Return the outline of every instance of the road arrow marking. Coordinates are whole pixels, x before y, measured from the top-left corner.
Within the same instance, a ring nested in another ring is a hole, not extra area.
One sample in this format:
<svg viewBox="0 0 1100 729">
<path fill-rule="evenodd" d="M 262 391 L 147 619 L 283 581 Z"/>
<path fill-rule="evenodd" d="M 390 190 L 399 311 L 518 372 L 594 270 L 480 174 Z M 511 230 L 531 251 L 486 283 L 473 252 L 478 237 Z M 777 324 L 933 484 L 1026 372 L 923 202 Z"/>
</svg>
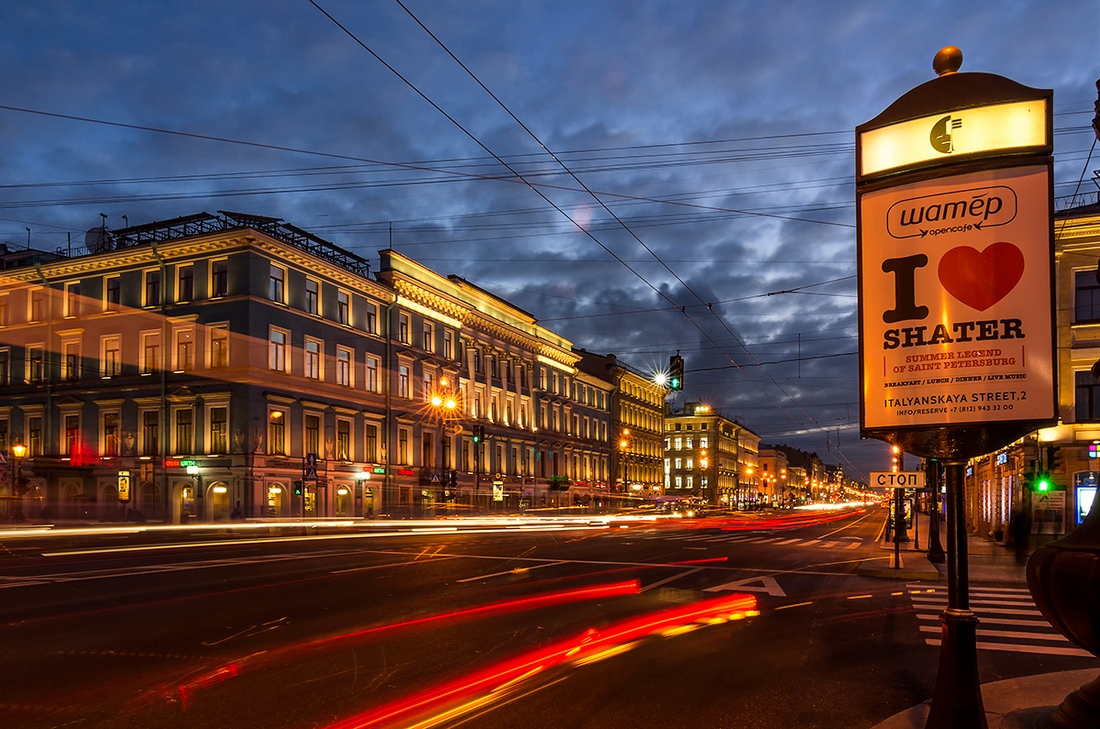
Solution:
<svg viewBox="0 0 1100 729">
<path fill-rule="evenodd" d="M 722 585 L 705 588 L 705 592 L 728 591 L 766 592 L 770 595 L 784 597 L 787 595 L 778 584 L 774 577 L 768 576 L 750 578 L 726 583 Z"/>
</svg>

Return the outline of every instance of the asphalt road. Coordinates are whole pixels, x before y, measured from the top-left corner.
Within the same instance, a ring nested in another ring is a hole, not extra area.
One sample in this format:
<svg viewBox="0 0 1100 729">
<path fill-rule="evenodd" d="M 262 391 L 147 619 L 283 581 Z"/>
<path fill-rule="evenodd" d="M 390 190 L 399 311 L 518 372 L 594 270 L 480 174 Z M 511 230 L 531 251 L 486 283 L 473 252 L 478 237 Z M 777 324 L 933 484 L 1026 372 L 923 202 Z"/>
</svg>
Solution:
<svg viewBox="0 0 1100 729">
<path fill-rule="evenodd" d="M 944 583 L 909 584 L 858 575 L 859 564 L 886 557 L 875 543 L 884 513 L 873 509 L 828 522 L 785 515 L 750 515 L 739 519 L 561 526 L 488 525 L 448 532 L 355 527 L 56 534 L 3 539 L 0 567 L 0 716 L 5 727 L 199 727 L 458 726 L 527 729 L 585 727 L 866 727 L 928 698 L 933 689 L 938 652 L 934 620 Z M 992 648 L 978 653 L 982 681 L 1095 665 L 1095 659 L 1046 650 L 1058 641 L 1029 627 L 1022 584 L 981 585 L 1019 609 L 1001 610 L 1025 618 L 1005 633 L 1018 649 Z"/>
</svg>

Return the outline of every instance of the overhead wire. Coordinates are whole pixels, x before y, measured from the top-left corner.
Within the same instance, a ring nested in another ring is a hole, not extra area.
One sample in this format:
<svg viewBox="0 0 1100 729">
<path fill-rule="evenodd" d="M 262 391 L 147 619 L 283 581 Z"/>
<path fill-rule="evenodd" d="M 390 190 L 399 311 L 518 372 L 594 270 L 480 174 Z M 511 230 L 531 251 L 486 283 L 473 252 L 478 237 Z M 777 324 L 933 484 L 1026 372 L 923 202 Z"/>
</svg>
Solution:
<svg viewBox="0 0 1100 729">
<path fill-rule="evenodd" d="M 756 364 L 756 358 L 744 345 L 722 317 L 713 311 L 713 306 L 709 304 L 685 281 L 670 267 L 601 199 L 525 124 L 400 0 L 394 0 L 530 137 L 579 185 L 641 246 L 659 263 L 693 296 L 701 302 L 727 332 Z M 794 416 L 755 380 L 746 373 L 731 355 L 725 354 L 728 359 L 758 390 L 772 401 L 779 409 L 794 420 Z M 783 387 L 761 365 L 761 371 L 783 395 L 807 417 L 814 420 Z M 714 342 L 709 333 L 683 309 L 681 310 L 685 317 L 721 352 L 721 347 Z M 639 277 L 671 304 L 676 304 L 671 299 L 627 264 L 619 259 L 627 269 Z M 615 254 L 589 233 L 589 237 L 610 253 Z M 315 0 L 309 1 L 320 9 Z"/>
</svg>

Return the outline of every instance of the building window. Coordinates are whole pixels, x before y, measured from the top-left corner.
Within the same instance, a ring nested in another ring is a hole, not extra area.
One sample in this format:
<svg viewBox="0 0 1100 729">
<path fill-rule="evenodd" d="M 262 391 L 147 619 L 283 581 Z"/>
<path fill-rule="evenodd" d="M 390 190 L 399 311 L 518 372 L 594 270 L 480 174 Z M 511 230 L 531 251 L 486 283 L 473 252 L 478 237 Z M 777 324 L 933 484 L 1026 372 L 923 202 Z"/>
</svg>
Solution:
<svg viewBox="0 0 1100 729">
<path fill-rule="evenodd" d="M 72 282 L 65 285 L 64 317 L 76 317 L 80 315 L 80 282 Z"/>
<path fill-rule="evenodd" d="M 228 349 L 229 345 L 228 326 L 217 326 L 209 328 L 210 344 L 210 368 L 223 368 L 228 367 L 229 363 Z"/>
<path fill-rule="evenodd" d="M 434 389 L 434 378 L 432 373 L 423 373 L 423 399 L 426 403 L 431 401 Z"/>
<path fill-rule="evenodd" d="M 284 269 L 271 263 L 269 277 L 269 300 L 279 303 L 285 303 L 285 279 L 286 273 Z"/>
<path fill-rule="evenodd" d="M 81 375 L 81 367 L 80 342 L 65 342 L 63 346 L 62 378 L 67 381 L 75 381 L 80 379 Z"/>
<path fill-rule="evenodd" d="M 28 431 L 28 449 L 31 456 L 40 456 L 44 453 L 43 449 L 44 445 L 43 440 L 43 418 L 39 416 L 28 417 L 27 423 Z"/>
<path fill-rule="evenodd" d="M 473 369 L 475 373 L 482 373 L 482 360 L 480 351 L 478 348 L 474 348 L 472 352 L 473 362 Z"/>
<path fill-rule="evenodd" d="M 368 462 L 378 462 L 378 426 L 374 424 L 367 424 L 365 427 L 365 449 L 364 459 Z"/>
<path fill-rule="evenodd" d="M 1075 323 L 1082 323 L 1100 321 L 1100 287 L 1095 268 L 1085 271 L 1079 271 L 1075 273 Z"/>
<path fill-rule="evenodd" d="M 62 455 L 80 455 L 81 451 L 80 442 L 80 414 L 65 414 L 63 417 L 63 428 L 62 451 Z"/>
<path fill-rule="evenodd" d="M 310 338 L 306 338 L 304 352 L 304 376 L 307 378 L 317 380 L 321 379 L 321 374 L 322 342 Z"/>
<path fill-rule="evenodd" d="M 208 452 L 212 454 L 223 454 L 228 453 L 228 440 L 227 407 L 219 406 L 217 407 L 211 407 L 209 411 L 209 428 L 210 430 Z"/>
<path fill-rule="evenodd" d="M 175 416 L 175 446 L 174 453 L 180 455 L 189 455 L 193 453 L 193 411 L 189 408 L 184 408 L 176 411 Z"/>
<path fill-rule="evenodd" d="M 118 311 L 121 307 L 121 281 L 119 276 L 107 277 L 105 283 L 105 302 L 104 311 Z"/>
<path fill-rule="evenodd" d="M 217 297 L 226 296 L 228 291 L 228 262 L 226 259 L 212 260 L 211 267 L 211 297 Z"/>
<path fill-rule="evenodd" d="M 342 461 L 351 461 L 351 422 L 343 419 L 338 419 L 336 424 L 337 428 L 336 447 L 336 459 Z"/>
<path fill-rule="evenodd" d="M 189 371 L 194 369 L 194 331 L 190 329 L 178 330 L 175 335 L 176 340 L 175 357 L 175 371 Z"/>
<path fill-rule="evenodd" d="M 147 332 L 142 334 L 142 355 L 141 370 L 143 374 L 150 374 L 156 371 L 160 368 L 160 332 Z"/>
<path fill-rule="evenodd" d="M 113 377 L 121 374 L 121 338 L 117 336 L 112 337 L 105 337 L 102 341 L 101 368 L 101 377 Z"/>
<path fill-rule="evenodd" d="M 269 346 L 269 368 L 274 371 L 287 372 L 287 356 L 288 352 L 287 345 L 288 335 L 286 331 L 272 328 L 270 331 Z"/>
<path fill-rule="evenodd" d="M 161 275 L 159 270 L 145 271 L 144 303 L 142 304 L 146 307 L 160 306 L 161 302 Z"/>
<path fill-rule="evenodd" d="M 45 372 L 44 349 L 43 345 L 35 345 L 27 347 L 27 367 L 26 378 L 29 383 L 42 383 L 45 379 Z"/>
<path fill-rule="evenodd" d="M 286 455 L 285 445 L 286 427 L 286 412 L 281 410 L 272 410 L 269 414 L 268 453 L 271 455 Z"/>
<path fill-rule="evenodd" d="M 1100 382 L 1088 371 L 1077 371 L 1075 375 L 1075 419 L 1077 423 L 1090 422 L 1100 422 Z"/>
<path fill-rule="evenodd" d="M 316 456 L 320 451 L 320 416 L 308 414 L 305 417 L 305 441 L 304 445 L 306 454 L 312 454 Z"/>
<path fill-rule="evenodd" d="M 177 302 L 188 302 L 192 301 L 194 297 L 193 276 L 194 270 L 192 265 L 182 265 L 177 268 Z"/>
<path fill-rule="evenodd" d="M 411 328 L 409 315 L 402 313 L 399 316 L 399 341 L 406 344 L 411 344 Z"/>
<path fill-rule="evenodd" d="M 434 352 L 434 328 L 432 323 L 428 321 L 423 322 L 422 337 L 422 348 L 428 352 Z"/>
<path fill-rule="evenodd" d="M 112 412 L 103 414 L 103 427 L 102 436 L 103 448 L 102 455 L 110 457 L 114 457 L 119 455 L 119 414 Z"/>
<path fill-rule="evenodd" d="M 379 386 L 379 376 L 380 360 L 372 356 L 366 356 L 366 380 L 365 387 L 367 391 L 374 392 L 378 392 Z"/>
<path fill-rule="evenodd" d="M 0 297 L 0 327 L 9 325 L 9 296 L 3 293 Z"/>
<path fill-rule="evenodd" d="M 404 428 L 399 429 L 398 448 L 398 463 L 402 465 L 410 465 L 409 438 L 409 431 Z"/>
<path fill-rule="evenodd" d="M 46 321 L 47 313 L 47 303 L 46 292 L 42 288 L 38 288 L 31 291 L 30 304 L 30 320 L 36 322 Z"/>
<path fill-rule="evenodd" d="M 11 378 L 11 357 L 9 348 L 4 348 L 0 350 L 0 386 L 5 386 L 10 384 Z"/>
<path fill-rule="evenodd" d="M 337 291 L 337 323 L 347 326 L 350 322 L 350 296 L 347 292 L 341 291 Z"/>
<path fill-rule="evenodd" d="M 336 361 L 336 382 L 339 386 L 352 387 L 351 364 L 353 356 L 352 351 L 344 347 L 338 347 Z"/>
<path fill-rule="evenodd" d="M 375 334 L 377 333 L 377 326 L 378 310 L 376 305 L 368 303 L 366 310 L 366 330 L 368 333 Z"/>
<path fill-rule="evenodd" d="M 149 410 L 142 413 L 142 430 L 141 447 L 142 455 L 149 455 L 154 456 L 159 454 L 160 447 L 159 434 L 159 411 Z"/>
<path fill-rule="evenodd" d="M 404 364 L 398 367 L 398 397 L 405 398 L 411 398 L 410 385 L 410 368 Z"/>
<path fill-rule="evenodd" d="M 454 359 L 454 346 L 453 333 L 450 329 L 445 329 L 443 334 L 444 338 L 444 356 L 448 359 Z"/>
<path fill-rule="evenodd" d="M 7 449 L 9 446 L 9 422 L 7 418 L 0 419 L 0 449 Z"/>
<path fill-rule="evenodd" d="M 305 308 L 306 312 L 312 315 L 317 315 L 319 312 L 319 282 L 313 279 L 307 278 L 305 288 Z"/>
</svg>

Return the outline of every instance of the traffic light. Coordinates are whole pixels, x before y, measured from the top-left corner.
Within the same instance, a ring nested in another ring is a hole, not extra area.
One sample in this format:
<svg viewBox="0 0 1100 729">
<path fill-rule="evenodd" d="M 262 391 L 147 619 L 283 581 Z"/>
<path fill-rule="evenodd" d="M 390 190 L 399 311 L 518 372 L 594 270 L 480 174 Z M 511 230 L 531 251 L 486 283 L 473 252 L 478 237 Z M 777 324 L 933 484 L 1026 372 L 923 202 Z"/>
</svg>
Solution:
<svg viewBox="0 0 1100 729">
<path fill-rule="evenodd" d="M 484 436 L 484 426 L 479 425 L 475 425 L 473 431 L 473 443 L 479 443 L 483 440 Z"/>
<path fill-rule="evenodd" d="M 451 470 L 449 474 L 449 485 L 452 490 L 457 489 L 457 473 L 455 470 Z"/>
<path fill-rule="evenodd" d="M 293 483 L 294 496 L 299 497 L 302 495 L 302 481 L 295 480 Z"/>
<path fill-rule="evenodd" d="M 1062 466 L 1061 446 L 1047 446 L 1047 468 L 1048 472 L 1051 471 L 1061 470 Z"/>
<path fill-rule="evenodd" d="M 1037 492 L 1049 492 L 1054 484 L 1049 474 L 1044 472 L 1036 474 L 1032 482 L 1033 490 Z"/>
<path fill-rule="evenodd" d="M 683 389 L 683 384 L 684 364 L 683 359 L 679 354 L 670 356 L 668 385 L 670 390 L 677 391 Z"/>
</svg>

